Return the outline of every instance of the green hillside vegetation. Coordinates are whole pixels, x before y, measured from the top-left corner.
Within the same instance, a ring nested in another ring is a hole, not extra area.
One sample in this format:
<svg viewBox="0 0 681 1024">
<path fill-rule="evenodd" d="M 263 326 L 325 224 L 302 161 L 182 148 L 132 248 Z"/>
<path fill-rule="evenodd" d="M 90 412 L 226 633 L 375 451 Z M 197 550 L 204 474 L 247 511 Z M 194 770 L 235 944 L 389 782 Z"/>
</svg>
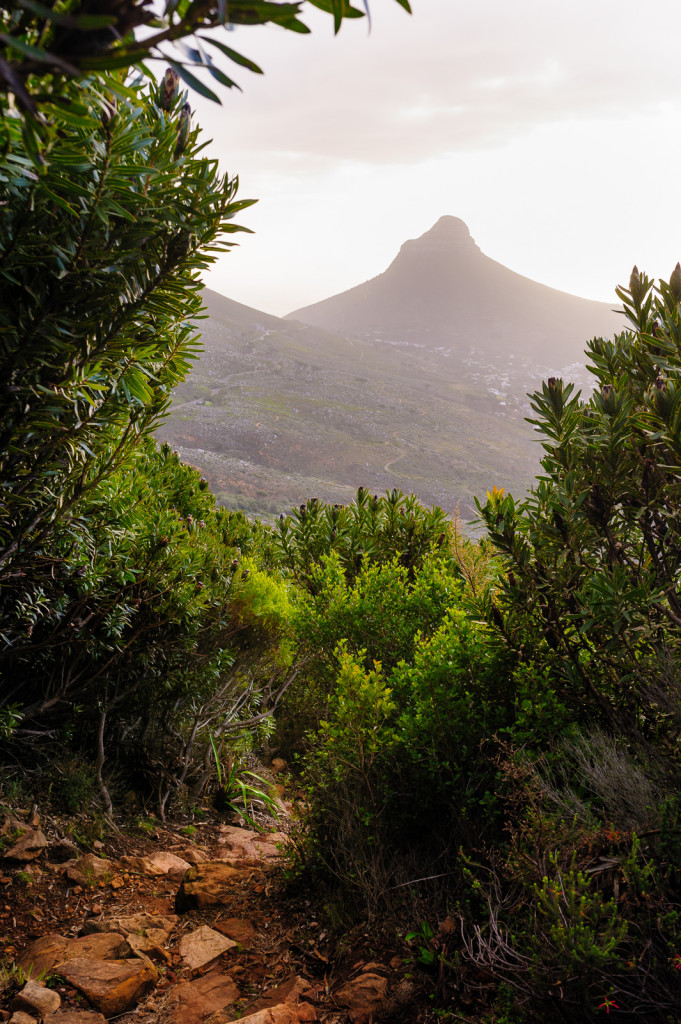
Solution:
<svg viewBox="0 0 681 1024">
<path fill-rule="evenodd" d="M 595 391 L 584 401 L 568 382 L 552 377 L 532 396 L 533 422 L 543 445 L 542 475 L 523 500 L 495 486 L 478 505 L 485 536 L 473 543 L 444 512 L 394 488 L 383 495 L 362 487 L 336 504 L 312 496 L 270 528 L 219 506 L 205 479 L 151 435 L 196 352 L 193 324 L 200 310 L 199 272 L 237 228 L 232 219 L 248 205 L 205 156 L 173 72 L 159 85 L 113 72 L 63 83 L 49 117 L 32 125 L 5 104 L 0 213 L 2 510 L 0 522 L 1 800 L 38 796 L 72 810 L 89 803 L 110 817 L 127 794 L 162 817 L 219 794 L 223 761 L 238 773 L 238 756 L 272 742 L 297 761 L 306 808 L 299 822 L 289 880 L 324 893 L 327 927 L 341 937 L 351 923 L 380 921 L 402 935 L 405 955 L 431 978 L 434 1015 L 447 1022 L 465 1019 L 510 1024 L 612 1020 L 673 1024 L 681 1004 L 681 812 L 679 806 L 681 711 L 678 671 L 681 614 L 681 266 L 656 287 L 638 270 L 618 293 L 631 327 L 612 341 L 594 340 L 587 349 Z"/>
<path fill-rule="evenodd" d="M 203 351 L 188 380 L 178 387 L 169 415 L 158 427 L 157 436 L 179 450 L 185 460 L 202 469 L 222 505 L 255 513 L 268 520 L 315 495 L 329 502 L 350 502 L 359 483 L 379 493 L 396 488 L 418 494 L 423 503 L 442 505 L 450 514 L 458 507 L 463 518 L 472 518 L 476 496 L 493 484 L 525 490 L 539 469 L 540 448 L 525 420 L 526 378 L 502 399 L 464 373 L 460 362 L 420 349 L 378 345 L 362 338 L 351 340 L 318 327 L 270 316 L 205 290 L 207 319 L 199 322 Z"/>
</svg>

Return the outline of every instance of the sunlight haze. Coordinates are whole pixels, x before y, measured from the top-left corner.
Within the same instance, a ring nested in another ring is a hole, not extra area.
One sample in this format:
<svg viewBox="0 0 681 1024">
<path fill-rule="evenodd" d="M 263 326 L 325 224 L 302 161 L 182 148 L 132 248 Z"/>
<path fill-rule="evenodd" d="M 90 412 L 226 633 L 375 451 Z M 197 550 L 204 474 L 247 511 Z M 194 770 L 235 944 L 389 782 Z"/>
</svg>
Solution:
<svg viewBox="0 0 681 1024">
<path fill-rule="evenodd" d="M 239 175 L 241 198 L 259 198 L 259 205 L 240 214 L 240 222 L 256 231 L 206 276 L 209 286 L 241 302 L 280 316 L 382 274 L 406 239 L 421 236 L 444 214 L 463 218 L 483 253 L 530 278 L 587 298 L 613 302 L 615 285 L 626 280 L 634 262 L 653 276 L 668 275 L 681 255 L 681 214 L 678 203 L 677 167 L 681 149 L 681 71 L 676 50 L 681 33 L 681 6 L 671 0 L 654 0 L 644 8 L 632 2 L 550 3 L 538 0 L 465 4 L 451 0 L 414 0 L 411 18 L 393 0 L 371 0 L 372 28 L 368 33 L 366 19 L 346 24 L 334 39 L 327 15 L 305 14 L 313 34 L 304 36 L 271 28 L 248 28 L 232 32 L 229 44 L 261 65 L 264 76 L 233 68 L 243 92 L 220 90 L 222 107 L 191 95 L 196 115 L 225 171 Z"/>
</svg>

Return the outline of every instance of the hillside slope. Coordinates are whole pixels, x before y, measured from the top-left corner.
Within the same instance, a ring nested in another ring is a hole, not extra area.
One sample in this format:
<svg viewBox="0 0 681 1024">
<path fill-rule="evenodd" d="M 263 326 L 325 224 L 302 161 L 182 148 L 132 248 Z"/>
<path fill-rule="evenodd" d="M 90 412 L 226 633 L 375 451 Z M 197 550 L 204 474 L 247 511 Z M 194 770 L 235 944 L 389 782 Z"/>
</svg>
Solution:
<svg viewBox="0 0 681 1024">
<path fill-rule="evenodd" d="M 389 269 L 374 280 L 282 319 L 242 305 L 207 289 L 204 293 L 208 316 L 202 323 L 204 351 L 187 382 L 178 389 L 170 415 L 157 432 L 207 475 L 215 492 L 225 505 L 264 515 L 278 514 L 314 495 L 326 501 L 347 501 L 361 483 L 377 493 L 396 487 L 469 517 L 476 497 L 495 485 L 522 494 L 537 473 L 541 453 L 524 418 L 530 411 L 527 393 L 549 374 L 586 382 L 583 353 L 586 340 L 595 334 L 613 335 L 622 321 L 607 305 L 574 297 L 528 280 L 481 254 L 462 221 L 446 216 L 421 238 L 406 243 Z"/>
<path fill-rule="evenodd" d="M 503 398 L 472 380 L 461 380 L 439 361 L 424 360 L 421 352 L 351 340 L 314 327 L 272 317 L 207 290 L 203 293 L 209 318 L 200 323 L 204 351 L 186 382 L 177 391 L 171 411 L 156 433 L 181 451 L 183 458 L 203 471 L 222 503 L 266 516 L 280 513 L 314 495 L 329 501 L 347 501 L 361 483 L 377 493 L 393 487 L 417 492 L 423 501 L 453 510 L 460 502 L 464 516 L 469 514 L 475 496 L 494 484 L 520 489 L 528 485 L 536 470 L 538 454 L 521 409 L 503 405 Z"/>
</svg>

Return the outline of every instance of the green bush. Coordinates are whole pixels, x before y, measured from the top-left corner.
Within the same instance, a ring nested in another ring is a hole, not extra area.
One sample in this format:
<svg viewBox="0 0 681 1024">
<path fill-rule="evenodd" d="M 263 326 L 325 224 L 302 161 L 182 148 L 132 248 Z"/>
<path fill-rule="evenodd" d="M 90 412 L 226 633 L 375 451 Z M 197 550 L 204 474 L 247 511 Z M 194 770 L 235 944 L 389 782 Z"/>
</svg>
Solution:
<svg viewBox="0 0 681 1024">
<path fill-rule="evenodd" d="M 372 565 L 369 560 L 349 582 L 335 552 L 311 571 L 313 595 L 304 600 L 294 619 L 298 641 L 309 658 L 317 657 L 320 677 L 319 694 L 324 687 L 324 715 L 306 760 L 306 778 L 310 787 L 309 840 L 313 855 L 372 911 L 389 902 L 395 887 L 432 869 L 436 875 L 449 872 L 459 842 L 475 843 L 495 833 L 493 734 L 512 722 L 515 711 L 514 681 L 504 654 L 485 625 L 475 621 L 464 608 L 465 590 L 458 567 L 441 551 L 425 557 L 420 571 L 410 571 L 396 561 Z"/>
<path fill-rule="evenodd" d="M 493 493 L 480 511 L 505 568 L 505 581 L 494 611 L 508 641 L 521 657 L 549 667 L 554 686 L 575 715 L 585 720 L 595 715 L 604 725 L 665 744 L 675 756 L 681 711 L 677 666 L 681 609 L 678 581 L 681 564 L 681 451 L 678 440 L 681 411 L 681 267 L 677 266 L 668 283 L 660 282 L 658 290 L 635 268 L 628 289 L 617 290 L 632 328 L 612 341 L 594 339 L 586 349 L 595 385 L 592 396 L 583 401 L 572 385 L 551 377 L 531 399 L 544 450 L 543 475 L 526 500 L 516 504 L 510 495 Z"/>
</svg>

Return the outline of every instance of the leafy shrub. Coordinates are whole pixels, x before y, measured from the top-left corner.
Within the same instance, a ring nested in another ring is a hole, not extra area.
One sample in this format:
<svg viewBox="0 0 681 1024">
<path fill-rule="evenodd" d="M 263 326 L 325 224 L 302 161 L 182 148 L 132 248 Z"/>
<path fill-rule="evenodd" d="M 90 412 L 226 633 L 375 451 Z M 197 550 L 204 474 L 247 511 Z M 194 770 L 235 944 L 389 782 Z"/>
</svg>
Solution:
<svg viewBox="0 0 681 1024">
<path fill-rule="evenodd" d="M 609 826 L 578 823 L 545 803 L 531 782 L 517 776 L 523 787 L 518 793 L 519 816 L 511 826 L 511 843 L 505 861 L 497 854 L 496 863 L 484 873 L 476 869 L 473 883 L 485 897 L 485 908 L 476 921 L 469 915 L 461 920 L 456 952 L 460 973 L 483 970 L 515 994 L 515 1006 L 523 1011 L 523 1019 L 542 1021 L 556 1015 L 563 1020 L 597 1021 L 607 1014 L 617 1020 L 641 1020 L 654 1024 L 672 1024 L 681 993 L 680 954 L 679 878 L 675 851 L 678 846 L 678 807 L 675 801 L 662 808 L 661 826 L 643 837 Z"/>
<path fill-rule="evenodd" d="M 480 510 L 506 570 L 503 592 L 494 606 L 506 638 L 522 657 L 549 666 L 560 696 L 581 719 L 595 715 L 607 727 L 621 729 L 676 747 L 679 689 L 669 685 L 677 673 L 681 603 L 677 586 L 681 560 L 681 468 L 678 427 L 681 404 L 681 267 L 677 266 L 668 283 L 661 281 L 656 291 L 648 278 L 634 269 L 628 289 L 617 289 L 632 328 L 612 341 L 593 339 L 587 350 L 596 390 L 584 401 L 571 385 L 552 377 L 531 398 L 545 453 L 542 478 L 526 500 L 516 505 L 511 496 L 493 492 Z"/>
<path fill-rule="evenodd" d="M 6 655 L 23 699 L 21 723 L 13 731 L 14 743 L 22 746 L 25 727 L 31 745 L 37 729 L 49 737 L 59 727 L 59 738 L 94 759 L 101 727 L 101 757 L 105 740 L 115 745 L 124 767 L 120 785 L 159 793 L 163 803 L 178 786 L 202 785 L 210 774 L 193 762 L 207 750 L 208 730 L 232 732 L 243 721 L 270 715 L 288 678 L 290 656 L 280 644 L 287 627 L 288 599 L 284 585 L 258 567 L 260 527 L 249 525 L 241 514 L 220 510 L 196 471 L 184 466 L 166 445 L 158 452 L 152 442 L 143 443 L 120 470 L 111 474 L 79 505 L 80 530 L 53 528 L 50 564 L 53 571 L 42 580 L 30 579 L 15 589 L 14 615 L 6 606 L 5 626 L 17 639 Z M 31 606 L 30 631 L 26 630 L 26 607 Z"/>
<path fill-rule="evenodd" d="M 324 556 L 334 552 L 350 583 L 361 570 L 365 562 L 382 563 L 398 558 L 400 563 L 412 575 L 422 564 L 427 552 L 444 544 L 448 528 L 446 515 L 438 506 L 430 509 L 423 506 L 414 495 L 406 495 L 396 489 L 379 498 L 360 486 L 353 502 L 348 505 L 327 504 L 314 497 L 287 516 L 281 515 L 275 537 L 281 561 L 302 587 L 315 594 L 317 583 L 315 570 Z"/>
<path fill-rule="evenodd" d="M 299 612 L 299 636 L 316 649 L 333 684 L 325 714 L 307 760 L 307 780 L 311 787 L 309 824 L 312 847 L 323 865 L 373 911 L 391 900 L 390 892 L 408 879 L 428 874 L 423 865 L 438 865 L 432 873 L 447 873 L 459 843 L 481 841 L 486 831 L 494 832 L 493 764 L 490 755 L 495 731 L 512 721 L 515 705 L 512 676 L 485 626 L 474 621 L 462 607 L 464 589 L 457 571 L 439 553 L 428 557 L 411 582 L 408 570 L 395 562 L 365 566 L 349 585 L 334 553 L 312 575 L 316 591 Z M 370 648 L 358 646 L 368 637 Z M 375 655 L 385 654 L 385 665 Z"/>
</svg>

